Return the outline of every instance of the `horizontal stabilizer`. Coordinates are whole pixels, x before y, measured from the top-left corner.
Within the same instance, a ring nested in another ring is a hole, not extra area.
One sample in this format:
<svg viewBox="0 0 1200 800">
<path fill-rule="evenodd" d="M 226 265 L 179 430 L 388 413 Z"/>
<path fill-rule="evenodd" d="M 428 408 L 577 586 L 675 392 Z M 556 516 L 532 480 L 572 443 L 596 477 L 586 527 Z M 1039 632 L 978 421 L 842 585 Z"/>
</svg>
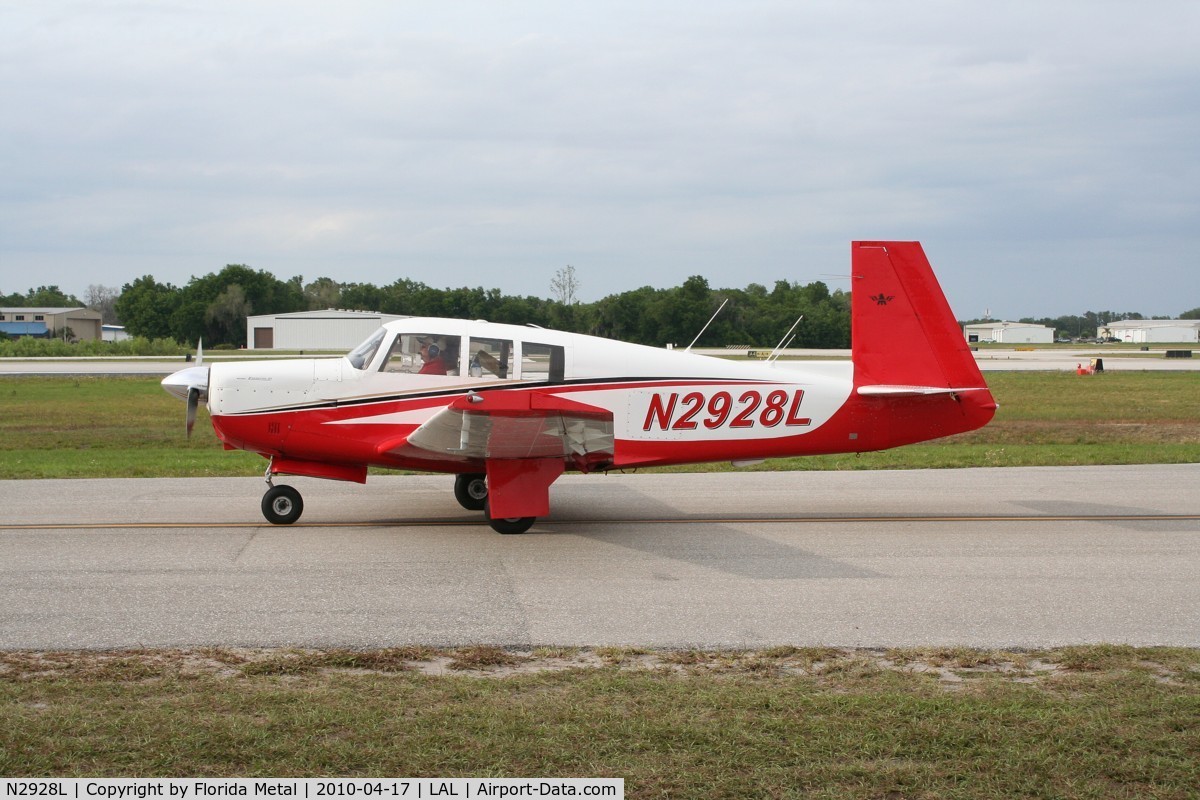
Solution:
<svg viewBox="0 0 1200 800">
<path fill-rule="evenodd" d="M 902 385 L 866 385 L 857 387 L 856 392 L 862 396 L 908 397 L 947 394 L 956 394 L 970 392 L 987 391 L 987 387 L 946 387 Z"/>
</svg>

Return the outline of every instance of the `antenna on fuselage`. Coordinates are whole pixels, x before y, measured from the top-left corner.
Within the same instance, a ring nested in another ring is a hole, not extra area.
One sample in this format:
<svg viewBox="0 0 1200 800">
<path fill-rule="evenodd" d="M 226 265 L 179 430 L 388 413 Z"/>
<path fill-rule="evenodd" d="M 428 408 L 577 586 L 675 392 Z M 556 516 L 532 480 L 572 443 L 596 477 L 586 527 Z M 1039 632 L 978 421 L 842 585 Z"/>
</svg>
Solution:
<svg viewBox="0 0 1200 800">
<path fill-rule="evenodd" d="M 689 352 L 693 346 L 708 328 L 728 302 L 729 298 L 725 298 L 721 305 L 699 332 L 685 350 L 685 352 Z"/>
<path fill-rule="evenodd" d="M 784 335 L 768 357 L 766 361 L 770 363 L 776 360 L 782 352 L 794 340 L 795 336 L 793 332 L 798 325 L 803 319 L 804 315 L 800 315 L 797 319 Z"/>
</svg>

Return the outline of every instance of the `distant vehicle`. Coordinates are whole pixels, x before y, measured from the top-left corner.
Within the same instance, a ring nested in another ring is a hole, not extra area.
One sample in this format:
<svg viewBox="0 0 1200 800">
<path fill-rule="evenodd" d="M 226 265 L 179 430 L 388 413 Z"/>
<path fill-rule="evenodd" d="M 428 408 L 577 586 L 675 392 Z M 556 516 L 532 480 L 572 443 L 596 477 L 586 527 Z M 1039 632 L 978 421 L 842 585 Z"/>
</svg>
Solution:
<svg viewBox="0 0 1200 800">
<path fill-rule="evenodd" d="M 852 245 L 852 362 L 740 362 L 538 328 L 441 318 L 409 318 L 387 323 L 342 359 L 200 364 L 163 379 L 164 389 L 187 401 L 186 427 L 190 434 L 199 400 L 206 400 L 214 430 L 226 448 L 254 451 L 268 460 L 262 511 L 269 523 L 288 524 L 300 518 L 304 504 L 296 488 L 272 483 L 279 473 L 362 482 L 371 466 L 453 473 L 455 497 L 464 508 L 481 511 L 499 533 L 522 533 L 549 510 L 549 488 L 564 471 L 587 472 L 708 461 L 742 462 L 785 456 L 874 451 L 976 429 L 991 420 L 997 408 L 918 242 L 857 242 Z"/>
</svg>

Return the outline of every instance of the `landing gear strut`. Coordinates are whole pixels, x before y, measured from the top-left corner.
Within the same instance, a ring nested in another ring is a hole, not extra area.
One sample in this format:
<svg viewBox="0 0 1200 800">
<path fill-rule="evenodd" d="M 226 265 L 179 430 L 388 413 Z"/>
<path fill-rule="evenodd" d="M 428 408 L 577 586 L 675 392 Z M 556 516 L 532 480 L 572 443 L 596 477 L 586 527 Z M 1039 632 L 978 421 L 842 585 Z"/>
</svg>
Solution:
<svg viewBox="0 0 1200 800">
<path fill-rule="evenodd" d="M 456 475 L 454 490 L 455 497 L 463 508 L 474 511 L 483 511 L 492 529 L 502 534 L 520 534 L 526 532 L 534 523 L 536 517 L 492 518 L 488 500 L 489 492 L 486 473 L 465 473 Z"/>
</svg>

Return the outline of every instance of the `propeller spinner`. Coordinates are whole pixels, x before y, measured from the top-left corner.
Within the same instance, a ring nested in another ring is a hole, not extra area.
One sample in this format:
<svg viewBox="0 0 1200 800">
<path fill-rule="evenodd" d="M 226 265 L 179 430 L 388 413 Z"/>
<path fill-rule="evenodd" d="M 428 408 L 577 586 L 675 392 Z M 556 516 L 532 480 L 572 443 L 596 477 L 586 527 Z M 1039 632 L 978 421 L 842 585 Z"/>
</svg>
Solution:
<svg viewBox="0 0 1200 800">
<path fill-rule="evenodd" d="M 169 393 L 186 401 L 186 414 L 185 421 L 186 433 L 190 437 L 194 426 L 199 400 L 207 400 L 207 392 L 210 367 L 203 365 L 203 356 L 202 345 L 198 345 L 196 365 L 173 373 L 161 381 L 162 387 Z"/>
</svg>

